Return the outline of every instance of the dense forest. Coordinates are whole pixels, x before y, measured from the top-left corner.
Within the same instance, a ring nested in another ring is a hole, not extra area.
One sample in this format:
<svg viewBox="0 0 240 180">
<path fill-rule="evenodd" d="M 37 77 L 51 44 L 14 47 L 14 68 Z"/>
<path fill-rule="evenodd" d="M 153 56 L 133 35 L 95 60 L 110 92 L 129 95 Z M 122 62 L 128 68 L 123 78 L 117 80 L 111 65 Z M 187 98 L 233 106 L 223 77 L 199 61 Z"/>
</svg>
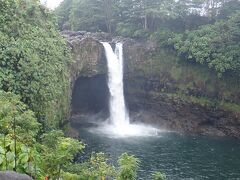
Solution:
<svg viewBox="0 0 240 180">
<path fill-rule="evenodd" d="M 57 29 L 55 17 L 51 12 L 37 1 L 0 0 L 0 50 L 0 153 L 0 170 L 12 170 L 30 175 L 33 179 L 42 179 L 46 177 L 53 179 L 92 179 L 109 176 L 114 177 L 119 176 L 119 180 L 123 176 L 135 177 L 138 161 L 135 157 L 125 154 L 119 159 L 120 168 L 117 172 L 112 165 L 107 164 L 107 157 L 103 154 L 93 154 L 90 159 L 82 164 L 73 164 L 74 156 L 82 151 L 85 145 L 80 141 L 65 137 L 59 127 L 63 128 L 62 123 L 67 119 L 69 110 L 69 90 L 70 86 L 69 77 L 69 65 L 71 61 L 70 51 Z"/>
<path fill-rule="evenodd" d="M 89 31 L 94 32 L 107 32 L 116 35 L 140 39 L 144 38 L 152 41 L 156 41 L 161 46 L 170 48 L 174 48 L 183 59 L 188 59 L 206 65 L 210 68 L 214 69 L 219 75 L 231 73 L 239 75 L 239 42 L 240 30 L 239 32 L 240 2 L 237 0 L 183 0 L 179 1 L 169 0 L 144 0 L 140 1 L 124 0 L 106 0 L 102 1 L 96 0 L 66 0 L 55 10 L 58 17 L 58 23 L 61 30 Z"/>
<path fill-rule="evenodd" d="M 56 10 L 52 11 L 48 9 L 37 0 L 0 0 L 0 170 L 12 170 L 30 175 L 33 179 L 42 179 L 46 177 L 53 179 L 106 179 L 110 178 L 122 180 L 136 180 L 139 161 L 136 157 L 125 153 L 118 159 L 118 167 L 114 167 L 108 160 L 107 156 L 102 153 L 93 153 L 89 159 L 82 163 L 75 163 L 74 157 L 84 150 L 85 144 L 80 141 L 66 137 L 64 133 L 65 123 L 69 116 L 71 87 L 70 82 L 70 66 L 73 60 L 70 50 L 65 39 L 60 35 L 60 31 L 66 30 L 110 33 L 115 36 L 122 36 L 139 40 L 155 42 L 158 47 L 173 49 L 183 61 L 199 63 L 214 70 L 220 79 L 225 76 L 230 76 L 237 79 L 240 75 L 240 0 L 234 0 L 131 0 L 64 0 Z M 153 173 L 153 179 L 165 179 L 165 175 L 159 172 Z"/>
</svg>

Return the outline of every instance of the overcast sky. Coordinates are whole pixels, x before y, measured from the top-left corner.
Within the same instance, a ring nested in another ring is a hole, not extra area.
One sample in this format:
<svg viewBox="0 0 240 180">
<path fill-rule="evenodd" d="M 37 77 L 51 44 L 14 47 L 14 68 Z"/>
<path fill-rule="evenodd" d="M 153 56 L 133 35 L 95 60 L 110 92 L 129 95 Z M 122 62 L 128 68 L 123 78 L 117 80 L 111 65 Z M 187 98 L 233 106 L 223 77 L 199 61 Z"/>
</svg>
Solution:
<svg viewBox="0 0 240 180">
<path fill-rule="evenodd" d="M 63 0 L 40 0 L 40 2 L 47 5 L 47 7 L 50 7 L 48 8 L 53 9 L 57 7 Z"/>
</svg>

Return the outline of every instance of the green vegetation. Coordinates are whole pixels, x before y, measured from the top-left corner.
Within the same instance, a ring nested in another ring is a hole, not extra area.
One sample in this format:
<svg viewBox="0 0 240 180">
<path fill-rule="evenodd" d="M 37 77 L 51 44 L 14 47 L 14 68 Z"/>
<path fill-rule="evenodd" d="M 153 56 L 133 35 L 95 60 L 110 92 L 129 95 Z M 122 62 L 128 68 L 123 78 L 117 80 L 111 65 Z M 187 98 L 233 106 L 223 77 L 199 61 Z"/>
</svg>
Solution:
<svg viewBox="0 0 240 180">
<path fill-rule="evenodd" d="M 162 95 L 166 95 L 177 102 L 180 101 L 197 104 L 205 107 L 226 110 L 238 113 L 240 112 L 240 106 L 238 101 L 239 91 L 239 79 L 234 77 L 228 76 L 219 78 L 213 71 L 209 71 L 208 67 L 186 61 L 182 61 L 180 58 L 176 58 L 176 52 L 173 50 L 160 49 L 156 52 L 151 54 L 152 55 L 147 54 L 148 60 L 140 63 L 136 66 L 135 64 L 129 67 L 136 73 L 132 76 L 143 76 L 146 78 L 156 77 L 157 81 L 154 83 L 160 84 L 160 87 L 156 87 L 157 89 L 147 93 L 153 95 L 153 97 L 158 97 Z M 129 91 L 134 94 L 139 94 L 143 93 L 144 97 L 144 93 L 141 89 L 132 87 Z M 133 78 L 132 83 L 136 83 L 136 85 L 142 84 L 146 84 L 143 79 L 137 78 Z"/>
<path fill-rule="evenodd" d="M 39 179 L 48 175 L 51 177 L 60 177 L 62 167 L 70 164 L 73 158 L 78 152 L 84 148 L 84 145 L 79 141 L 67 138 L 64 137 L 62 131 L 53 131 L 43 134 L 41 138 L 37 138 L 41 128 L 41 125 L 37 121 L 33 112 L 27 108 L 25 104 L 20 101 L 20 97 L 11 93 L 7 93 L 0 91 L 0 125 L 1 123 L 0 132 L 0 170 L 13 170 L 31 175 L 31 176 Z"/>
<path fill-rule="evenodd" d="M 235 92 L 238 92 L 238 87 L 234 86 L 229 79 L 238 79 L 240 74 L 240 2 L 236 0 L 195 0 L 191 1 L 187 0 L 176 1 L 172 0 L 144 0 L 140 1 L 126 0 L 66 0 L 54 11 L 57 16 L 40 4 L 38 0 L 0 0 L 0 133 L 0 170 L 13 170 L 30 175 L 33 179 L 42 179 L 46 177 L 53 179 L 91 179 L 107 179 L 130 180 L 137 179 L 137 174 L 140 162 L 136 157 L 125 153 L 118 159 L 118 167 L 114 167 L 109 161 L 107 156 L 103 153 L 93 153 L 89 159 L 82 163 L 78 163 L 74 161 L 75 156 L 80 155 L 86 146 L 80 141 L 66 137 L 60 129 L 69 115 L 70 97 L 70 66 L 72 62 L 71 54 L 66 42 L 61 36 L 57 28 L 57 22 L 61 30 L 79 30 L 95 32 L 106 32 L 118 35 L 153 41 L 160 50 L 157 55 L 152 53 L 150 66 L 143 65 L 141 72 L 155 75 L 163 71 L 169 70 L 169 75 L 162 80 L 167 82 L 167 78 L 173 78 L 177 87 L 177 93 L 168 93 L 165 87 L 160 91 L 174 98 L 206 106 L 218 107 L 239 113 L 240 106 L 233 101 Z M 206 96 L 187 96 L 188 92 L 197 89 L 201 89 L 209 94 L 216 91 L 211 85 L 213 81 L 220 82 L 218 87 L 223 89 L 223 94 L 219 95 L 219 100 L 210 99 Z M 190 77 L 184 76 L 184 71 L 189 73 L 198 81 L 185 84 L 184 80 Z M 152 174 L 152 178 L 161 180 L 167 178 L 164 174 L 157 172 Z M 209 68 L 213 69 L 217 73 L 218 77 L 213 76 Z M 200 64 L 206 65 L 204 70 L 199 66 L 193 65 Z M 203 3 L 205 6 L 204 15 L 201 15 Z M 167 56 L 166 52 L 174 54 L 174 61 L 171 55 Z M 160 57 L 167 57 L 162 63 Z M 231 88 L 231 92 L 225 89 Z M 210 81 L 209 76 L 213 77 Z"/>
<path fill-rule="evenodd" d="M 1 143 L 0 150 L 0 169 L 5 170 L 20 168 L 23 171 L 29 172 L 31 168 L 36 166 L 37 155 L 36 154 L 36 150 L 33 146 L 36 142 L 36 136 L 38 132 L 40 125 L 37 121 L 32 111 L 27 109 L 27 106 L 20 101 L 18 96 L 14 95 L 11 93 L 7 93 L 0 91 L 0 145 Z M 31 167 L 27 165 L 31 162 Z"/>
<path fill-rule="evenodd" d="M 188 59 L 204 65 L 215 70 L 219 77 L 226 74 L 239 75 L 240 57 L 239 51 L 240 47 L 239 39 L 240 33 L 239 26 L 240 2 L 236 0 L 194 0 L 190 1 L 186 0 L 177 1 L 169 0 L 145 0 L 141 1 L 125 0 L 66 0 L 57 8 L 56 12 L 60 28 L 68 30 L 82 30 L 96 32 L 101 31 L 128 37 L 149 39 L 156 42 L 160 46 L 170 48 L 174 48 L 182 59 Z"/>
<path fill-rule="evenodd" d="M 240 106 L 239 104 L 231 103 L 223 101 L 220 101 L 215 99 L 211 99 L 204 97 L 188 96 L 184 94 L 180 93 L 165 93 L 168 97 L 177 102 L 179 101 L 183 101 L 186 102 L 200 105 L 204 107 L 212 108 L 217 109 L 223 109 L 234 112 L 240 112 Z M 155 96 L 157 96 L 156 93 Z"/>
<path fill-rule="evenodd" d="M 177 28 L 182 30 L 189 20 L 186 18 L 194 7 L 195 9 L 191 17 L 195 18 L 200 22 L 190 22 L 197 26 L 203 24 L 206 20 L 196 13 L 201 11 L 201 6 L 206 3 L 207 0 L 196 0 L 189 2 L 189 0 L 176 1 L 172 0 L 144 0 L 140 1 L 126 0 L 101 0 L 103 1 L 95 0 L 66 0 L 56 9 L 56 13 L 58 16 L 58 21 L 61 29 L 80 30 L 90 31 L 94 32 L 99 31 L 107 32 L 125 36 L 137 37 L 141 38 L 163 26 L 174 29 L 175 28 L 173 24 L 176 20 L 183 23 L 181 24 Z M 211 4 L 210 4 L 205 8 L 207 15 L 213 10 Z M 220 2 L 212 2 L 215 5 Z"/>
<path fill-rule="evenodd" d="M 93 153 L 89 160 L 81 164 L 77 164 L 73 166 L 72 166 L 67 170 L 76 175 L 79 179 L 84 179 L 82 180 L 88 179 L 92 180 L 99 179 L 107 179 L 128 180 L 133 180 L 137 179 L 137 172 L 139 167 L 139 163 L 140 161 L 135 157 L 126 153 L 123 154 L 119 157 L 118 162 L 118 167 L 115 167 L 109 163 L 107 158 L 105 154 L 101 153 Z"/>
<path fill-rule="evenodd" d="M 122 154 L 122 155 L 118 161 L 118 162 L 120 166 L 120 168 L 119 177 L 116 179 L 121 180 L 133 180 L 137 178 L 137 172 L 139 165 L 139 160 L 133 156 L 130 156 L 126 153 Z"/>
<path fill-rule="evenodd" d="M 106 177 L 111 178 L 117 177 L 116 176 L 116 170 L 114 166 L 108 163 L 108 161 L 107 156 L 103 153 L 92 153 L 92 154 L 89 160 L 83 163 L 78 170 L 78 171 L 74 172 L 77 174 L 82 178 L 80 179 L 106 179 Z"/>
<path fill-rule="evenodd" d="M 45 130 L 58 127 L 61 125 L 61 120 L 67 117 L 69 105 L 68 93 L 70 84 L 69 79 L 69 74 L 68 65 L 70 61 L 70 53 L 65 42 L 56 29 L 55 22 L 52 14 L 38 3 L 34 1 L 1 0 L 0 3 L 1 10 L 0 15 L 0 20 L 1 24 L 0 29 L 0 89 L 20 95 L 22 101 L 28 105 L 35 113 L 39 121 L 43 122 Z"/>
<path fill-rule="evenodd" d="M 47 177 L 51 179 L 55 179 L 74 180 L 79 179 L 83 180 L 90 179 L 127 179 L 136 179 L 138 167 L 138 159 L 133 156 L 124 153 L 119 159 L 119 167 L 116 168 L 108 162 L 107 156 L 102 153 L 93 153 L 90 159 L 80 164 L 75 163 L 74 158 L 82 152 L 85 146 L 81 141 L 66 137 L 60 128 L 64 123 L 68 116 L 69 106 L 70 77 L 69 68 L 72 61 L 70 51 L 57 29 L 54 15 L 37 1 L 33 0 L 0 0 L 0 74 L 0 171 L 11 170 L 30 175 L 34 179 L 43 179 Z"/>
<path fill-rule="evenodd" d="M 139 165 L 139 160 L 133 156 L 124 153 L 119 159 L 119 167 L 117 168 L 110 164 L 105 154 L 101 153 L 93 153 L 89 160 L 80 164 L 76 164 L 73 160 L 76 155 L 82 152 L 85 146 L 82 142 L 69 138 L 64 137 L 64 135 L 62 131 L 53 130 L 43 134 L 39 137 L 36 136 L 40 133 L 41 126 L 37 121 L 32 111 L 28 109 L 26 105 L 20 101 L 20 97 L 11 93 L 1 92 L 0 93 L 0 162 L 0 170 L 14 170 L 19 172 L 28 174 L 35 179 L 43 179 L 44 177 L 48 177 L 54 179 L 64 178 L 64 180 L 73 179 L 79 179 L 83 180 L 88 179 L 112 179 L 127 180 L 125 179 L 133 180 L 137 178 L 137 172 Z"/>
<path fill-rule="evenodd" d="M 234 73 L 238 75 L 240 74 L 240 39 L 240 25 L 239 21 L 240 17 L 240 10 L 239 12 L 230 17 L 226 20 L 219 20 L 215 23 L 211 25 L 207 25 L 203 26 L 197 30 L 186 32 L 183 34 L 177 35 L 170 40 L 173 44 L 178 53 L 184 56 L 189 60 L 193 60 L 202 64 L 206 64 L 209 68 L 213 68 L 217 72 L 219 76 L 223 75 L 225 73 L 230 72 Z"/>
<path fill-rule="evenodd" d="M 162 172 L 157 172 L 153 173 L 152 177 L 153 175 L 153 180 L 165 180 L 166 179 L 166 175 L 161 173 Z"/>
</svg>

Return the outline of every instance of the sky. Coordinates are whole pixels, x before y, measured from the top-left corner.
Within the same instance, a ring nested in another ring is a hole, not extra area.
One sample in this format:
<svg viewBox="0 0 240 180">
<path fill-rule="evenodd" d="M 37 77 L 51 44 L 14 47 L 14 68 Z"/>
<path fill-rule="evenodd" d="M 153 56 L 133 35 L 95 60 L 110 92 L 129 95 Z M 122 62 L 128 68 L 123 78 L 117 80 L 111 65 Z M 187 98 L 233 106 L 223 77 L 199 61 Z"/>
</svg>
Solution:
<svg viewBox="0 0 240 180">
<path fill-rule="evenodd" d="M 63 0 L 41 0 L 39 1 L 43 4 L 47 4 L 46 5 L 48 8 L 53 9 L 57 7 Z"/>
</svg>

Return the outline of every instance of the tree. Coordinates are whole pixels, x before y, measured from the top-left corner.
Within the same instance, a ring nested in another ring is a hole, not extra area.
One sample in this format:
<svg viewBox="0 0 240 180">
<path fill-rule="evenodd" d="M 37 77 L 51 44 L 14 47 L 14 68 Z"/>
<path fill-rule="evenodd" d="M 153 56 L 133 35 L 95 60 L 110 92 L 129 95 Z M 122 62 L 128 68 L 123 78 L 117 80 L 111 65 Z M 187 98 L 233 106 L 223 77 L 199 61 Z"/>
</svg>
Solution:
<svg viewBox="0 0 240 180">
<path fill-rule="evenodd" d="M 240 63 L 239 59 L 240 55 L 239 50 L 240 46 L 239 42 L 240 38 L 240 30 L 239 32 L 240 23 L 239 22 L 240 14 L 238 11 L 226 21 L 219 20 L 215 24 L 211 25 L 207 25 L 202 27 L 197 30 L 188 32 L 188 31 L 183 35 L 178 35 L 169 42 L 173 42 L 175 48 L 181 55 L 185 55 L 188 60 L 194 60 L 199 63 L 208 65 L 209 67 L 214 69 L 218 74 L 220 76 L 227 73 L 232 73 L 236 75 L 240 74 L 239 69 L 240 71 Z"/>
<path fill-rule="evenodd" d="M 62 3 L 56 8 L 55 12 L 57 16 L 58 20 L 58 24 L 60 28 L 60 29 L 64 29 L 68 28 L 69 24 L 66 24 L 68 20 L 70 15 L 70 11 L 72 7 L 73 0 L 64 0 L 66 1 L 62 1 Z"/>
<path fill-rule="evenodd" d="M 166 179 L 166 175 L 160 172 L 156 172 L 152 174 L 153 178 L 153 180 L 165 180 Z"/>
<path fill-rule="evenodd" d="M 42 162 L 41 167 L 48 176 L 54 179 L 58 179 L 63 175 L 64 171 L 63 172 L 64 167 L 72 165 L 73 159 L 77 153 L 79 153 L 84 149 L 85 145 L 81 142 L 77 140 L 69 138 L 64 137 L 62 132 L 60 131 L 52 131 L 44 134 L 42 138 L 42 146 L 41 150 L 42 158 Z"/>
<path fill-rule="evenodd" d="M 118 177 L 117 179 L 120 180 L 135 180 L 137 177 L 137 171 L 139 167 L 139 163 L 140 161 L 135 157 L 126 153 L 125 153 L 121 155 L 118 161 L 119 167 L 120 167 Z"/>
<path fill-rule="evenodd" d="M 219 13 L 218 18 L 223 19 L 225 19 L 234 14 L 238 11 L 239 11 L 240 7 L 240 1 L 238 0 L 232 0 L 228 1 L 224 2 L 224 3 L 219 9 Z"/>
<path fill-rule="evenodd" d="M 144 36 L 144 34 L 148 34 L 166 26 L 166 24 L 174 23 L 172 21 L 194 15 L 197 16 L 201 16 L 204 14 L 209 17 L 215 17 L 219 14 L 219 10 L 228 0 L 220 0 L 216 1 L 204 0 L 183 0 L 179 1 L 169 0 L 138 0 L 140 1 L 132 0 L 102 0 L 104 1 L 96 0 L 66 0 L 57 8 L 56 13 L 59 17 L 59 23 L 62 28 L 64 24 L 72 30 L 83 30 L 93 32 L 101 31 L 121 35 L 135 37 Z"/>
<path fill-rule="evenodd" d="M 41 121 L 46 129 L 56 127 L 60 125 L 62 120 L 68 116 L 69 100 L 68 94 L 70 89 L 69 74 L 70 53 L 65 41 L 60 35 L 56 29 L 54 18 L 51 13 L 37 2 L 24 0 L 20 1 L 14 0 L 3 0 L 1 4 L 0 20 L 3 26 L 0 26 L 0 88 L 8 93 L 8 91 L 21 96 L 21 100 L 30 107 L 30 109 L 34 111 L 39 121 Z M 62 97 L 60 101 L 59 97 Z"/>
<path fill-rule="evenodd" d="M 111 33 L 112 31 L 113 17 L 113 13 L 115 2 L 115 0 L 102 0 L 104 1 L 98 0 L 66 0 L 57 8 L 55 12 L 58 16 L 59 24 L 62 29 L 64 29 L 68 27 L 72 30 L 83 30 L 92 32 L 97 31 L 103 31 Z"/>
<path fill-rule="evenodd" d="M 79 179 L 87 179 L 91 180 L 100 179 L 115 179 L 116 177 L 116 170 L 114 166 L 108 162 L 108 160 L 107 156 L 103 153 L 92 153 L 90 159 L 86 161 L 81 164 L 79 164 L 72 168 L 73 172 L 79 174 Z M 73 170 L 74 169 L 76 170 Z"/>
<path fill-rule="evenodd" d="M 32 111 L 28 109 L 26 105 L 20 101 L 20 97 L 13 94 L 0 91 L 0 170 L 13 170 L 27 173 L 32 174 L 37 167 L 38 160 L 39 154 L 34 146 L 36 142 L 36 136 L 40 128 L 40 124 L 37 121 Z"/>
</svg>

